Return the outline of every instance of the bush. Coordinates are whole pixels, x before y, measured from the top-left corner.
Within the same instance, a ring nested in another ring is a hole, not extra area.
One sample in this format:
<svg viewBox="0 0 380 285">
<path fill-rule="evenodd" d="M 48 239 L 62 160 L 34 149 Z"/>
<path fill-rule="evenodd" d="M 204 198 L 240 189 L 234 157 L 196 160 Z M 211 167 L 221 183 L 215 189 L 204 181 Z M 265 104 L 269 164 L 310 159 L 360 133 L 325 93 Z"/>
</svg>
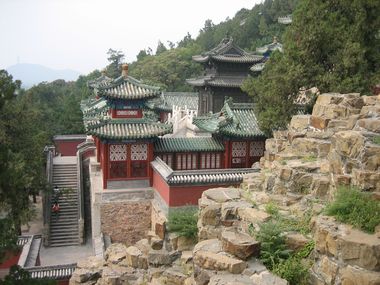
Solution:
<svg viewBox="0 0 380 285">
<path fill-rule="evenodd" d="M 371 199 L 370 194 L 361 192 L 358 188 L 342 186 L 338 188 L 334 201 L 326 207 L 325 213 L 330 216 L 334 216 L 338 221 L 352 225 L 357 228 L 369 233 L 373 233 L 376 227 L 380 222 L 380 202 Z"/>
<path fill-rule="evenodd" d="M 198 227 L 197 229 L 198 212 L 197 209 L 188 207 L 186 208 L 178 209 L 174 210 L 169 213 L 168 226 L 168 231 L 177 233 L 178 235 L 195 239 L 197 238 Z"/>
<path fill-rule="evenodd" d="M 272 202 L 267 203 L 265 206 L 265 211 L 269 214 L 275 217 L 278 217 L 279 213 L 279 208 L 277 204 L 271 201 Z"/>
<path fill-rule="evenodd" d="M 308 284 L 308 274 L 309 266 L 303 263 L 301 259 L 295 256 L 293 256 L 283 261 L 282 261 L 274 266 L 273 271 L 275 274 L 288 281 L 290 285 L 304 285 Z"/>
<path fill-rule="evenodd" d="M 282 230 L 278 223 L 271 221 L 260 225 L 260 231 L 256 235 L 256 239 L 261 242 L 260 259 L 269 270 L 272 270 L 277 264 L 286 259 L 290 256 L 291 251 L 286 248 L 285 242 L 285 238 L 282 234 Z"/>
</svg>

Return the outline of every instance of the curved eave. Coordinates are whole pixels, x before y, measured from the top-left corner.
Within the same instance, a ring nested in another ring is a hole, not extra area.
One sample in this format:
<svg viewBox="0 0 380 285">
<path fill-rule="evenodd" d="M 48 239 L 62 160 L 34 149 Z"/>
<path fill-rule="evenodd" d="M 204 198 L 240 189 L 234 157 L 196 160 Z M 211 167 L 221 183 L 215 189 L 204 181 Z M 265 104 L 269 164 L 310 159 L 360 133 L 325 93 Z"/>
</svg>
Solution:
<svg viewBox="0 0 380 285">
<path fill-rule="evenodd" d="M 192 86 L 198 87 L 202 87 L 205 86 L 205 82 L 204 79 L 202 83 L 200 80 L 196 79 L 186 79 L 186 83 L 187 83 Z"/>
<path fill-rule="evenodd" d="M 120 135 L 114 134 L 107 134 L 99 132 L 97 129 L 92 129 L 88 131 L 88 134 L 96 136 L 102 139 L 122 140 L 135 139 L 145 139 L 154 138 L 168 134 L 172 132 L 172 128 L 164 129 L 153 133 L 131 134 Z"/>
<path fill-rule="evenodd" d="M 160 95 L 160 92 L 148 94 L 127 94 L 129 95 L 121 94 L 110 94 L 106 92 L 101 92 L 100 91 L 99 96 L 106 98 L 113 99 L 123 99 L 134 100 L 141 99 L 152 98 L 157 96 Z"/>
<path fill-rule="evenodd" d="M 236 63 L 242 63 L 253 64 L 262 61 L 263 57 L 261 56 L 257 56 L 253 57 L 249 56 L 239 56 L 235 57 L 231 56 L 212 56 L 212 59 L 219 62 Z"/>
</svg>

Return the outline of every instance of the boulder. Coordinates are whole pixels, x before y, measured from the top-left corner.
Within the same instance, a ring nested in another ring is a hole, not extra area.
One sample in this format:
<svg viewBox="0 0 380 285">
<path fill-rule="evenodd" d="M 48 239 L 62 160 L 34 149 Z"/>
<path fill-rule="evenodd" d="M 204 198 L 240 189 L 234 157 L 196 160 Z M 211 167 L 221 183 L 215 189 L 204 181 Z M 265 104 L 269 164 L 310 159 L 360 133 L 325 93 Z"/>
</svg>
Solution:
<svg viewBox="0 0 380 285">
<path fill-rule="evenodd" d="M 173 268 L 166 269 L 163 273 L 163 279 L 166 285 L 180 285 L 184 284 L 184 283 L 187 278 L 187 276 L 181 272 L 180 268 L 176 267 L 171 267 Z"/>
<path fill-rule="evenodd" d="M 202 209 L 201 210 L 199 219 L 202 225 L 207 225 L 216 226 L 220 224 L 221 208 L 221 204 L 211 204 Z"/>
<path fill-rule="evenodd" d="M 279 277 L 273 274 L 268 271 L 263 271 L 263 272 L 256 274 L 252 275 L 250 278 L 253 282 L 256 285 L 288 285 L 288 283 L 286 280 Z"/>
<path fill-rule="evenodd" d="M 256 241 L 250 236 L 246 234 L 232 231 L 226 231 L 226 230 L 222 232 L 221 241 L 222 239 L 222 247 L 223 251 L 227 252 L 241 259 L 246 260 L 251 256 L 258 256 L 260 249 L 260 242 Z"/>
<path fill-rule="evenodd" d="M 238 274 L 243 272 L 247 265 L 244 261 L 226 255 L 222 253 L 216 253 L 208 251 L 200 250 L 194 254 L 194 263 L 198 266 L 202 268 L 220 271 L 228 271 L 234 274 Z"/>
<path fill-rule="evenodd" d="M 159 238 L 152 238 L 151 241 L 151 248 L 155 250 L 158 250 L 162 249 L 163 245 L 163 240 Z"/>
<path fill-rule="evenodd" d="M 105 253 L 105 260 L 110 263 L 117 264 L 122 260 L 126 258 L 127 252 L 127 248 L 124 244 L 118 243 L 113 243 L 115 244 L 111 244 L 107 249 Z"/>
<path fill-rule="evenodd" d="M 252 282 L 249 277 L 242 275 L 222 274 L 218 274 L 211 277 L 209 282 L 208 285 L 252 285 Z"/>
<path fill-rule="evenodd" d="M 310 240 L 303 235 L 299 233 L 287 233 L 285 236 L 285 241 L 288 248 L 294 251 L 297 251 L 303 248 L 309 241 Z"/>
<path fill-rule="evenodd" d="M 148 254 L 148 263 L 153 266 L 158 267 L 156 266 L 166 265 L 170 265 L 173 261 L 175 258 L 175 256 L 167 251 L 165 250 L 150 250 Z"/>
<path fill-rule="evenodd" d="M 95 282 L 92 284 L 95 284 L 97 280 L 101 277 L 102 273 L 103 270 L 99 269 L 95 270 L 97 269 L 92 270 L 83 268 L 77 268 L 73 273 L 70 279 L 70 284 L 79 284 L 87 282 Z"/>
<path fill-rule="evenodd" d="M 310 119 L 310 115 L 296 115 L 292 117 L 292 118 L 289 125 L 289 130 L 296 131 L 301 131 L 306 129 L 309 127 Z"/>
<path fill-rule="evenodd" d="M 332 138 L 332 147 L 338 154 L 342 156 L 351 158 L 356 159 L 364 148 L 365 139 L 364 137 L 360 132 L 356 131 L 343 131 L 335 134 Z"/>
<path fill-rule="evenodd" d="M 371 270 L 380 271 L 380 241 L 375 234 L 368 234 L 358 230 L 354 229 L 350 226 L 339 223 L 332 217 L 320 216 L 313 219 L 312 223 L 314 232 L 314 237 L 317 252 L 324 255 L 330 255 L 335 257 L 340 262 L 355 266 L 359 266 L 367 270 Z"/>
<path fill-rule="evenodd" d="M 254 208 L 239 208 L 238 211 L 238 215 L 242 220 L 247 222 L 256 224 L 258 223 L 262 223 L 268 221 L 271 217 L 271 215 L 270 215 L 264 211 L 259 210 Z"/>
<path fill-rule="evenodd" d="M 310 121 L 310 125 L 315 128 L 318 129 L 322 130 L 326 129 L 327 126 L 330 120 L 330 119 L 318 116 L 311 116 Z"/>
<path fill-rule="evenodd" d="M 147 257 L 143 255 L 143 253 L 135 246 L 131 246 L 127 248 L 126 259 L 120 264 L 125 264 L 128 266 L 135 268 L 147 269 L 148 267 Z"/>
<path fill-rule="evenodd" d="M 356 125 L 355 130 L 359 130 L 363 129 L 372 132 L 380 133 L 380 119 L 378 118 L 367 118 L 365 119 L 360 119 L 358 120 Z"/>
<path fill-rule="evenodd" d="M 207 197 L 207 198 L 212 200 L 218 203 L 222 203 L 230 201 L 238 200 L 241 196 L 239 190 L 235 188 L 214 188 L 212 189 L 207 190 L 201 194 Z"/>
<path fill-rule="evenodd" d="M 376 285 L 380 284 L 380 273 L 378 272 L 373 272 L 365 270 L 352 266 L 347 266 L 341 270 L 342 278 L 341 276 L 342 285 Z"/>
</svg>

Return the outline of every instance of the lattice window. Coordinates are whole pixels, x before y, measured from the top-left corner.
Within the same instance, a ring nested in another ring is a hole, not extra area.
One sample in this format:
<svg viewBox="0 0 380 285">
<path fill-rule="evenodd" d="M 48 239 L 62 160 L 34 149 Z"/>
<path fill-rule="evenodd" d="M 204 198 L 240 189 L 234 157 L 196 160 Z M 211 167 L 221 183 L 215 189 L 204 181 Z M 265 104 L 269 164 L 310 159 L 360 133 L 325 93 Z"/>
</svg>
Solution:
<svg viewBox="0 0 380 285">
<path fill-rule="evenodd" d="M 220 153 L 202 153 L 201 156 L 201 169 L 209 169 L 220 168 L 220 163 L 221 159 L 220 157 Z"/>
<path fill-rule="evenodd" d="M 197 155 L 193 153 L 189 153 L 185 154 L 177 154 L 176 157 L 176 170 L 186 170 L 197 169 Z"/>
<path fill-rule="evenodd" d="M 250 143 L 250 156 L 252 157 L 256 157 L 260 156 L 260 157 L 264 155 L 265 145 L 264 141 L 255 141 Z"/>
<path fill-rule="evenodd" d="M 232 142 L 232 157 L 245 157 L 247 152 L 247 146 L 246 142 Z"/>
<path fill-rule="evenodd" d="M 171 154 L 161 154 L 160 157 L 168 166 L 172 168 L 172 159 L 173 155 Z"/>
<path fill-rule="evenodd" d="M 148 145 L 146 144 L 132 144 L 131 147 L 131 160 L 134 161 L 140 161 L 147 160 Z"/>
<path fill-rule="evenodd" d="M 110 161 L 125 161 L 127 158 L 127 150 L 126 145 L 116 144 L 111 144 L 109 147 L 110 152 L 109 155 Z"/>
</svg>

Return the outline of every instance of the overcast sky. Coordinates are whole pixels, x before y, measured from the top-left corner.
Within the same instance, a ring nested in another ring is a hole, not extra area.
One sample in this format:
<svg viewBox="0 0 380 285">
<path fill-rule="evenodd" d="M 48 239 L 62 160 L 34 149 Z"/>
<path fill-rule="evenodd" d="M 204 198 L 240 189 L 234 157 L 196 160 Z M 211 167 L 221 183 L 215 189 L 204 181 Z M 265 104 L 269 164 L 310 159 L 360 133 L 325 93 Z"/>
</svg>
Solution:
<svg viewBox="0 0 380 285">
<path fill-rule="evenodd" d="M 57 69 L 72 69 L 85 73 L 104 67 L 107 63 L 106 53 L 109 48 L 122 50 L 126 55 L 127 63 L 133 61 L 140 50 L 149 47 L 155 51 L 159 39 L 167 46 L 167 41 L 178 42 L 189 32 L 195 38 L 206 19 L 210 19 L 215 23 L 219 23 L 228 17 L 232 18 L 242 7 L 250 9 L 261 0 L 139 0 L 132 1 L 128 0 L 0 0 L 0 68 L 5 68 L 18 62 L 40 64 Z"/>
</svg>

